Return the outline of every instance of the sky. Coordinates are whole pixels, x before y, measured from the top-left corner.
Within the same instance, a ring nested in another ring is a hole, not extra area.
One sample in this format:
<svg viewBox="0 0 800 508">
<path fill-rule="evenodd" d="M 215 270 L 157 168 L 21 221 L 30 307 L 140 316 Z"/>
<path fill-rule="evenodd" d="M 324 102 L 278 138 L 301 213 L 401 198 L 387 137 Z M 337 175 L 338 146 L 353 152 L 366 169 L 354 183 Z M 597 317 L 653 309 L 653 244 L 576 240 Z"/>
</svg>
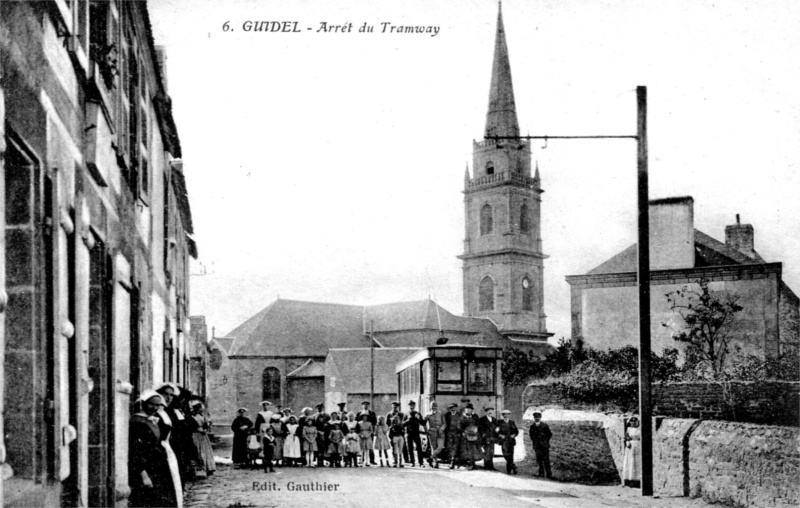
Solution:
<svg viewBox="0 0 800 508">
<path fill-rule="evenodd" d="M 156 43 L 166 47 L 168 86 L 183 151 L 184 166 L 200 256 L 191 275 L 191 314 L 204 316 L 220 337 L 278 298 L 363 305 L 432 298 L 455 315 L 463 313 L 461 254 L 464 237 L 463 172 L 472 165 L 472 141 L 483 139 L 498 7 L 496 1 L 408 0 L 148 0 Z M 734 223 L 736 214 L 755 227 L 755 249 L 769 262 L 783 262 L 784 281 L 800 292 L 800 235 L 796 234 L 800 210 L 800 86 L 800 3 L 793 0 L 673 0 L 669 2 L 627 0 L 506 0 L 502 6 L 521 132 L 532 135 L 628 135 L 636 132 L 636 85 L 648 87 L 650 199 L 689 195 L 694 198 L 695 227 L 723 242 L 725 225 Z M 543 186 L 542 219 L 545 310 L 553 342 L 570 334 L 569 287 L 563 278 L 590 270 L 636 241 L 636 145 L 634 140 L 552 140 L 532 143 Z M 246 22 L 279 21 L 300 32 L 246 32 Z M 391 26 L 438 27 L 438 33 L 395 33 Z M 320 30 L 324 26 L 353 26 L 349 32 Z M 358 32 L 366 24 L 373 32 Z"/>
</svg>

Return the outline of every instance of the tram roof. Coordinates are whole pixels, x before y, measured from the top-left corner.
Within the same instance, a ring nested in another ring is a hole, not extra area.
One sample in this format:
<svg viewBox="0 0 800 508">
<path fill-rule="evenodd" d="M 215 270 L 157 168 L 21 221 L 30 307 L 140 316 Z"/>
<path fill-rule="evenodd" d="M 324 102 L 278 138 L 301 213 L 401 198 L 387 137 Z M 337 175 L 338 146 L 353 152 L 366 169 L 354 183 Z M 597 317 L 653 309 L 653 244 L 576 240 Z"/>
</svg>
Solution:
<svg viewBox="0 0 800 508">
<path fill-rule="evenodd" d="M 398 362 L 395 368 L 395 373 L 398 373 L 412 365 L 418 363 L 435 355 L 430 354 L 433 351 L 456 349 L 488 350 L 503 351 L 501 347 L 488 346 L 465 344 L 446 344 L 442 345 L 430 346 L 421 348 Z"/>
</svg>

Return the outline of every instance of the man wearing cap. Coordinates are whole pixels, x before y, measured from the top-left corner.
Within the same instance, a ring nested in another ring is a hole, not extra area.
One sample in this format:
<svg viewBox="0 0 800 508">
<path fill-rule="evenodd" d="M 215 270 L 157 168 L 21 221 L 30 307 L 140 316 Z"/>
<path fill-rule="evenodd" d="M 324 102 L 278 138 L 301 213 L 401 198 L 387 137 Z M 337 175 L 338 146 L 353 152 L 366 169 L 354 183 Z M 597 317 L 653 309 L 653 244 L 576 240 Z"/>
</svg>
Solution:
<svg viewBox="0 0 800 508">
<path fill-rule="evenodd" d="M 401 405 L 400 401 L 394 401 L 390 404 L 392 405 L 392 409 L 386 416 L 386 421 L 388 425 L 390 422 L 394 421 L 394 418 L 399 418 L 401 423 L 404 424 L 406 418 L 404 414 L 400 410 Z M 407 452 L 407 448 L 405 442 L 405 436 L 403 442 L 403 461 L 406 462 L 408 461 Z"/>
<path fill-rule="evenodd" d="M 495 430 L 497 426 L 497 420 L 494 414 L 494 408 L 487 406 L 484 410 L 485 414 L 478 421 L 478 427 L 481 443 L 483 447 L 483 457 L 484 469 L 489 470 L 495 470 L 493 463 L 494 452 L 496 439 Z"/>
<path fill-rule="evenodd" d="M 506 462 L 506 473 L 517 475 L 517 469 L 513 461 L 514 457 L 514 449 L 519 431 L 514 421 L 510 417 L 511 411 L 507 410 L 501 411 L 502 419 L 496 423 L 495 432 L 498 440 L 501 446 L 503 456 Z"/>
<path fill-rule="evenodd" d="M 534 422 L 530 428 L 529 433 L 533 449 L 535 453 L 538 466 L 539 467 L 538 476 L 548 478 L 552 478 L 549 455 L 550 441 L 552 433 L 547 424 L 541 421 L 542 416 L 541 412 L 533 412 Z"/>
<path fill-rule="evenodd" d="M 387 424 L 392 421 L 395 417 L 399 417 L 402 423 L 405 419 L 405 415 L 400 411 L 400 405 L 401 405 L 399 401 L 394 401 L 390 404 L 392 405 L 392 410 L 386 414 L 386 420 Z"/>
<path fill-rule="evenodd" d="M 425 417 L 423 421 L 426 428 L 430 450 L 430 455 L 427 461 L 431 467 L 438 468 L 438 456 L 444 448 L 444 415 L 438 409 L 438 405 L 436 401 L 432 401 L 430 405 L 431 410 Z"/>
<path fill-rule="evenodd" d="M 461 416 L 456 403 L 451 403 L 448 407 L 448 412 L 444 415 L 445 424 L 444 428 L 445 438 L 445 448 L 451 463 L 451 469 L 453 469 L 458 450 L 460 427 L 460 420 Z"/>
<path fill-rule="evenodd" d="M 374 411 L 370 410 L 370 402 L 366 400 L 361 402 L 362 410 L 356 415 L 356 420 L 360 422 L 365 415 L 367 416 L 367 420 L 372 424 L 373 430 L 377 425 L 377 417 Z M 374 434 L 369 445 L 369 459 L 371 465 L 376 465 L 373 447 L 374 441 Z"/>
<path fill-rule="evenodd" d="M 330 416 L 324 412 L 324 404 L 321 403 L 316 405 L 317 413 L 313 416 L 312 423 L 317 430 L 317 454 L 316 459 L 318 467 L 324 467 L 324 453 L 328 448 L 329 444 L 327 428 L 330 421 Z"/>
<path fill-rule="evenodd" d="M 404 423 L 406 431 L 406 440 L 408 460 L 413 467 L 414 461 L 414 451 L 416 447 L 418 460 L 420 467 L 424 467 L 423 457 L 420 433 L 420 427 L 422 423 L 422 418 L 419 412 L 415 411 L 416 403 L 413 399 L 408 402 L 409 412 Z M 404 449 L 404 455 L 406 453 Z"/>
</svg>

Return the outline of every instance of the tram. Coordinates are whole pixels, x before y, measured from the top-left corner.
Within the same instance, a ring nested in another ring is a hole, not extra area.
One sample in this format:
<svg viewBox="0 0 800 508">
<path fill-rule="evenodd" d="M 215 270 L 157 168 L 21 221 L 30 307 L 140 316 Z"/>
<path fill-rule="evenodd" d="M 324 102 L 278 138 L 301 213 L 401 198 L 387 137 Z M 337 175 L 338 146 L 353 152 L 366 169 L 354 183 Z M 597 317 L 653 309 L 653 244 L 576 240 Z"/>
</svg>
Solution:
<svg viewBox="0 0 800 508">
<path fill-rule="evenodd" d="M 502 348 L 471 345 L 454 344 L 425 347 L 397 363 L 398 395 L 403 408 L 407 407 L 408 400 L 416 401 L 418 410 L 424 415 L 430 411 L 430 403 L 435 400 L 438 404 L 438 409 L 444 412 L 450 403 L 455 403 L 462 407 L 467 400 L 477 409 L 485 407 L 494 407 L 498 414 L 503 408 L 503 389 L 501 376 Z"/>
</svg>

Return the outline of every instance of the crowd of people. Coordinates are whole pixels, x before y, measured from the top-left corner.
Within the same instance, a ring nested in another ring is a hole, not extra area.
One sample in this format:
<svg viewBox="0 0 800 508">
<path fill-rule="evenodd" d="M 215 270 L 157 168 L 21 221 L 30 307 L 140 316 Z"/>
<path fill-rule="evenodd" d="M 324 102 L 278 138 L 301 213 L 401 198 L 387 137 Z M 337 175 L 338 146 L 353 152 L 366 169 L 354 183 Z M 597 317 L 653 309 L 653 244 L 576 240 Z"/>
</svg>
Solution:
<svg viewBox="0 0 800 508">
<path fill-rule="evenodd" d="M 385 415 L 378 415 L 370 409 L 370 401 L 362 401 L 360 412 L 347 411 L 345 403 L 339 403 L 339 411 L 325 413 L 323 404 L 317 404 L 315 413 L 307 406 L 296 417 L 292 410 L 264 401 L 254 423 L 248 416 L 247 408 L 240 408 L 231 428 L 234 434 L 232 459 L 235 467 L 257 467 L 259 458 L 265 472 L 274 472 L 275 466 L 336 467 L 400 467 L 410 466 L 439 468 L 441 463 L 452 469 L 459 467 L 476 468 L 476 462 L 483 460 L 483 469 L 494 470 L 495 445 L 500 445 L 508 474 L 518 474 L 514 461 L 514 449 L 519 431 L 508 410 L 501 411 L 501 417 L 497 418 L 493 407 L 483 408 L 484 414 L 479 418 L 469 402 L 462 407 L 453 402 L 443 412 L 434 400 L 429 413 L 424 416 L 416 410 L 416 402 L 411 400 L 406 413 L 402 412 L 400 401 L 392 402 L 392 410 Z M 550 476 L 548 458 L 546 476 Z M 537 450 L 537 455 L 544 449 L 541 445 Z M 546 443 L 549 455 L 549 435 Z"/>
<path fill-rule="evenodd" d="M 214 473 L 215 465 L 212 449 L 208 434 L 211 427 L 202 399 L 172 383 L 164 383 L 154 389 L 144 391 L 136 402 L 129 429 L 129 481 L 131 488 L 129 507 L 175 507 L 182 508 L 184 493 L 187 483 L 198 478 L 205 478 Z"/>
</svg>

